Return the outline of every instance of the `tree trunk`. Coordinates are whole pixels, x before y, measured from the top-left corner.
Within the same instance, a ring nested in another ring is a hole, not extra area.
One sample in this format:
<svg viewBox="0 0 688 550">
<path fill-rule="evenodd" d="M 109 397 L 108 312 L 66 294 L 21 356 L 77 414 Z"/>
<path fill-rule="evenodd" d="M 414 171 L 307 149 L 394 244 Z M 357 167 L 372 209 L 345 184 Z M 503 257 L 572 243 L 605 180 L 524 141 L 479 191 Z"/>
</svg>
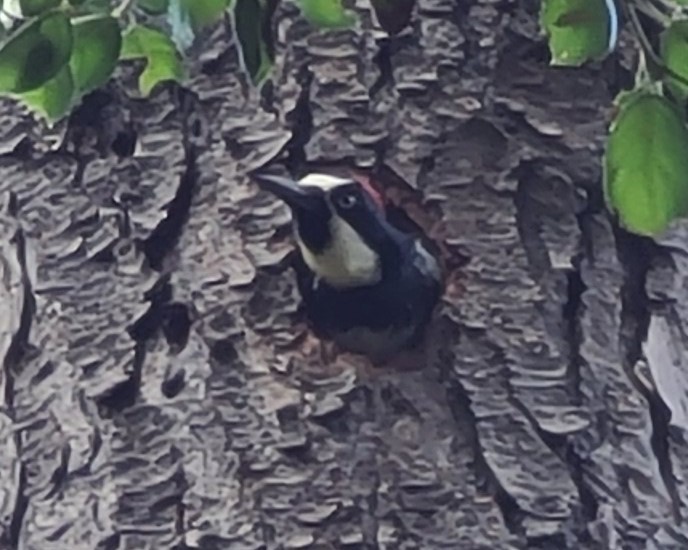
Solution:
<svg viewBox="0 0 688 550">
<path fill-rule="evenodd" d="M 659 244 L 617 231 L 602 202 L 600 162 L 614 93 L 607 84 L 609 70 L 623 71 L 618 60 L 578 70 L 548 68 L 546 43 L 537 35 L 537 2 L 487 3 L 419 0 L 411 29 L 391 39 L 379 31 L 368 2 L 358 1 L 359 25 L 351 30 L 319 31 L 309 26 L 291 3 L 277 8 L 274 83 L 262 96 L 243 78 L 229 28 L 219 28 L 199 49 L 187 87 L 164 86 L 149 100 L 134 99 L 136 68 L 124 66 L 108 89 L 92 94 L 69 122 L 67 133 L 47 132 L 9 100 L 1 108 L 0 207 L 0 356 L 4 357 L 0 512 L 3 549 L 235 549 L 320 548 L 455 549 L 652 549 L 687 548 L 688 450 L 682 432 L 688 412 L 685 328 L 688 321 L 686 224 Z M 348 164 L 373 169 L 422 225 L 438 219 L 449 284 L 431 334 L 431 352 L 423 367 L 410 371 L 364 369 L 343 358 L 324 363 L 305 328 L 287 255 L 291 248 L 287 208 L 257 189 L 246 173 L 271 161 L 301 172 L 313 166 Z"/>
</svg>

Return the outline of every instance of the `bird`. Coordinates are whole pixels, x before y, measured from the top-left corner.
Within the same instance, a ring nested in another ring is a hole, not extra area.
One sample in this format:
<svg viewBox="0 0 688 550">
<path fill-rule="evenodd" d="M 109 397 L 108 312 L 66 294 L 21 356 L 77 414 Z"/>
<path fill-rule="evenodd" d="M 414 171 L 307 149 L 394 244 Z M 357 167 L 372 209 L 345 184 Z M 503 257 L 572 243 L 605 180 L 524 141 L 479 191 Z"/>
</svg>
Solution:
<svg viewBox="0 0 688 550">
<path fill-rule="evenodd" d="M 321 173 L 311 173 L 300 179 L 256 172 L 253 176 L 259 187 L 286 203 L 292 214 L 292 226 L 296 247 L 294 266 L 297 285 L 311 329 L 318 339 L 334 342 L 342 351 L 363 355 L 377 361 L 385 361 L 406 350 L 418 350 L 442 291 L 442 275 L 439 262 L 428 249 L 420 236 L 403 231 L 389 221 L 382 196 L 366 179 Z"/>
</svg>

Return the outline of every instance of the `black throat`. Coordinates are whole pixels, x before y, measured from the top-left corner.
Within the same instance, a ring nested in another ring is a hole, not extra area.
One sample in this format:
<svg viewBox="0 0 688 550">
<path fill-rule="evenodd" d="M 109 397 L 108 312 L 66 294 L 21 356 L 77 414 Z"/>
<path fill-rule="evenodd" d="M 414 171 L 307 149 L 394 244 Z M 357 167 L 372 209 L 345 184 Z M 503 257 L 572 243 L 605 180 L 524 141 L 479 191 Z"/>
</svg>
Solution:
<svg viewBox="0 0 688 550">
<path fill-rule="evenodd" d="M 331 240 L 332 236 L 330 231 L 329 224 L 332 215 L 324 200 L 323 201 L 322 208 L 312 211 L 305 212 L 300 210 L 293 211 L 295 227 L 301 240 L 305 246 L 315 254 L 323 252 Z"/>
</svg>

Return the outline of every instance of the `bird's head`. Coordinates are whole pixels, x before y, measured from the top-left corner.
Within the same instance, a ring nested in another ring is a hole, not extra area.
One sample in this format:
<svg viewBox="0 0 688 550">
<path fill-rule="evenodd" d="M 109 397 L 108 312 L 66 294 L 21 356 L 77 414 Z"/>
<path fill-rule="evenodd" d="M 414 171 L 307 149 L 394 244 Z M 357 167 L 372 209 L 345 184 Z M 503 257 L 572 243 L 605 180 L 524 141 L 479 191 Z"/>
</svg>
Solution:
<svg viewBox="0 0 688 550">
<path fill-rule="evenodd" d="M 398 232 L 386 221 L 384 205 L 381 196 L 366 180 L 344 178 L 323 174 L 310 174 L 298 181 L 274 175 L 258 174 L 254 176 L 261 187 L 284 201 L 292 211 L 296 240 L 305 263 L 315 275 L 333 287 L 343 288 L 375 284 L 381 279 L 385 261 L 398 253 Z"/>
</svg>

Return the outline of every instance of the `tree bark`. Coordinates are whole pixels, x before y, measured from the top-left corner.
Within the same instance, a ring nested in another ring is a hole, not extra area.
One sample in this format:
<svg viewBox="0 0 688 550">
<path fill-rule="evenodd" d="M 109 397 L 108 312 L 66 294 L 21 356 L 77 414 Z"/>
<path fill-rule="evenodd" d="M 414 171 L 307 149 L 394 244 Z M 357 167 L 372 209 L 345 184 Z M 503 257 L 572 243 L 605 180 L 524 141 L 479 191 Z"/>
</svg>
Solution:
<svg viewBox="0 0 688 550">
<path fill-rule="evenodd" d="M 0 153 L 0 356 L 4 357 L 0 519 L 3 547 L 28 549 L 299 548 L 480 549 L 650 549 L 687 548 L 688 452 L 682 430 L 686 426 L 687 226 L 679 223 L 661 243 L 620 232 L 603 207 L 600 161 L 612 105 L 609 70 L 626 75 L 619 59 L 581 69 L 551 69 L 537 26 L 537 2 L 487 3 L 419 0 L 411 29 L 392 39 L 381 33 L 367 1 L 356 2 L 361 23 L 349 30 L 317 31 L 288 3 L 275 14 L 276 56 L 272 85 L 261 94 L 242 77 L 230 28 L 219 28 L 200 46 L 186 87 L 162 86 L 149 101 L 134 98 L 136 68 L 123 66 L 107 89 L 91 94 L 66 125 L 49 133 L 15 104 L 3 100 Z M 346 164 L 374 170 L 421 225 L 439 221 L 449 284 L 431 334 L 431 352 L 423 367 L 409 372 L 366 370 L 342 358 L 324 364 L 305 328 L 288 259 L 291 246 L 287 208 L 258 190 L 246 173 L 271 162 L 296 170 Z"/>
</svg>

